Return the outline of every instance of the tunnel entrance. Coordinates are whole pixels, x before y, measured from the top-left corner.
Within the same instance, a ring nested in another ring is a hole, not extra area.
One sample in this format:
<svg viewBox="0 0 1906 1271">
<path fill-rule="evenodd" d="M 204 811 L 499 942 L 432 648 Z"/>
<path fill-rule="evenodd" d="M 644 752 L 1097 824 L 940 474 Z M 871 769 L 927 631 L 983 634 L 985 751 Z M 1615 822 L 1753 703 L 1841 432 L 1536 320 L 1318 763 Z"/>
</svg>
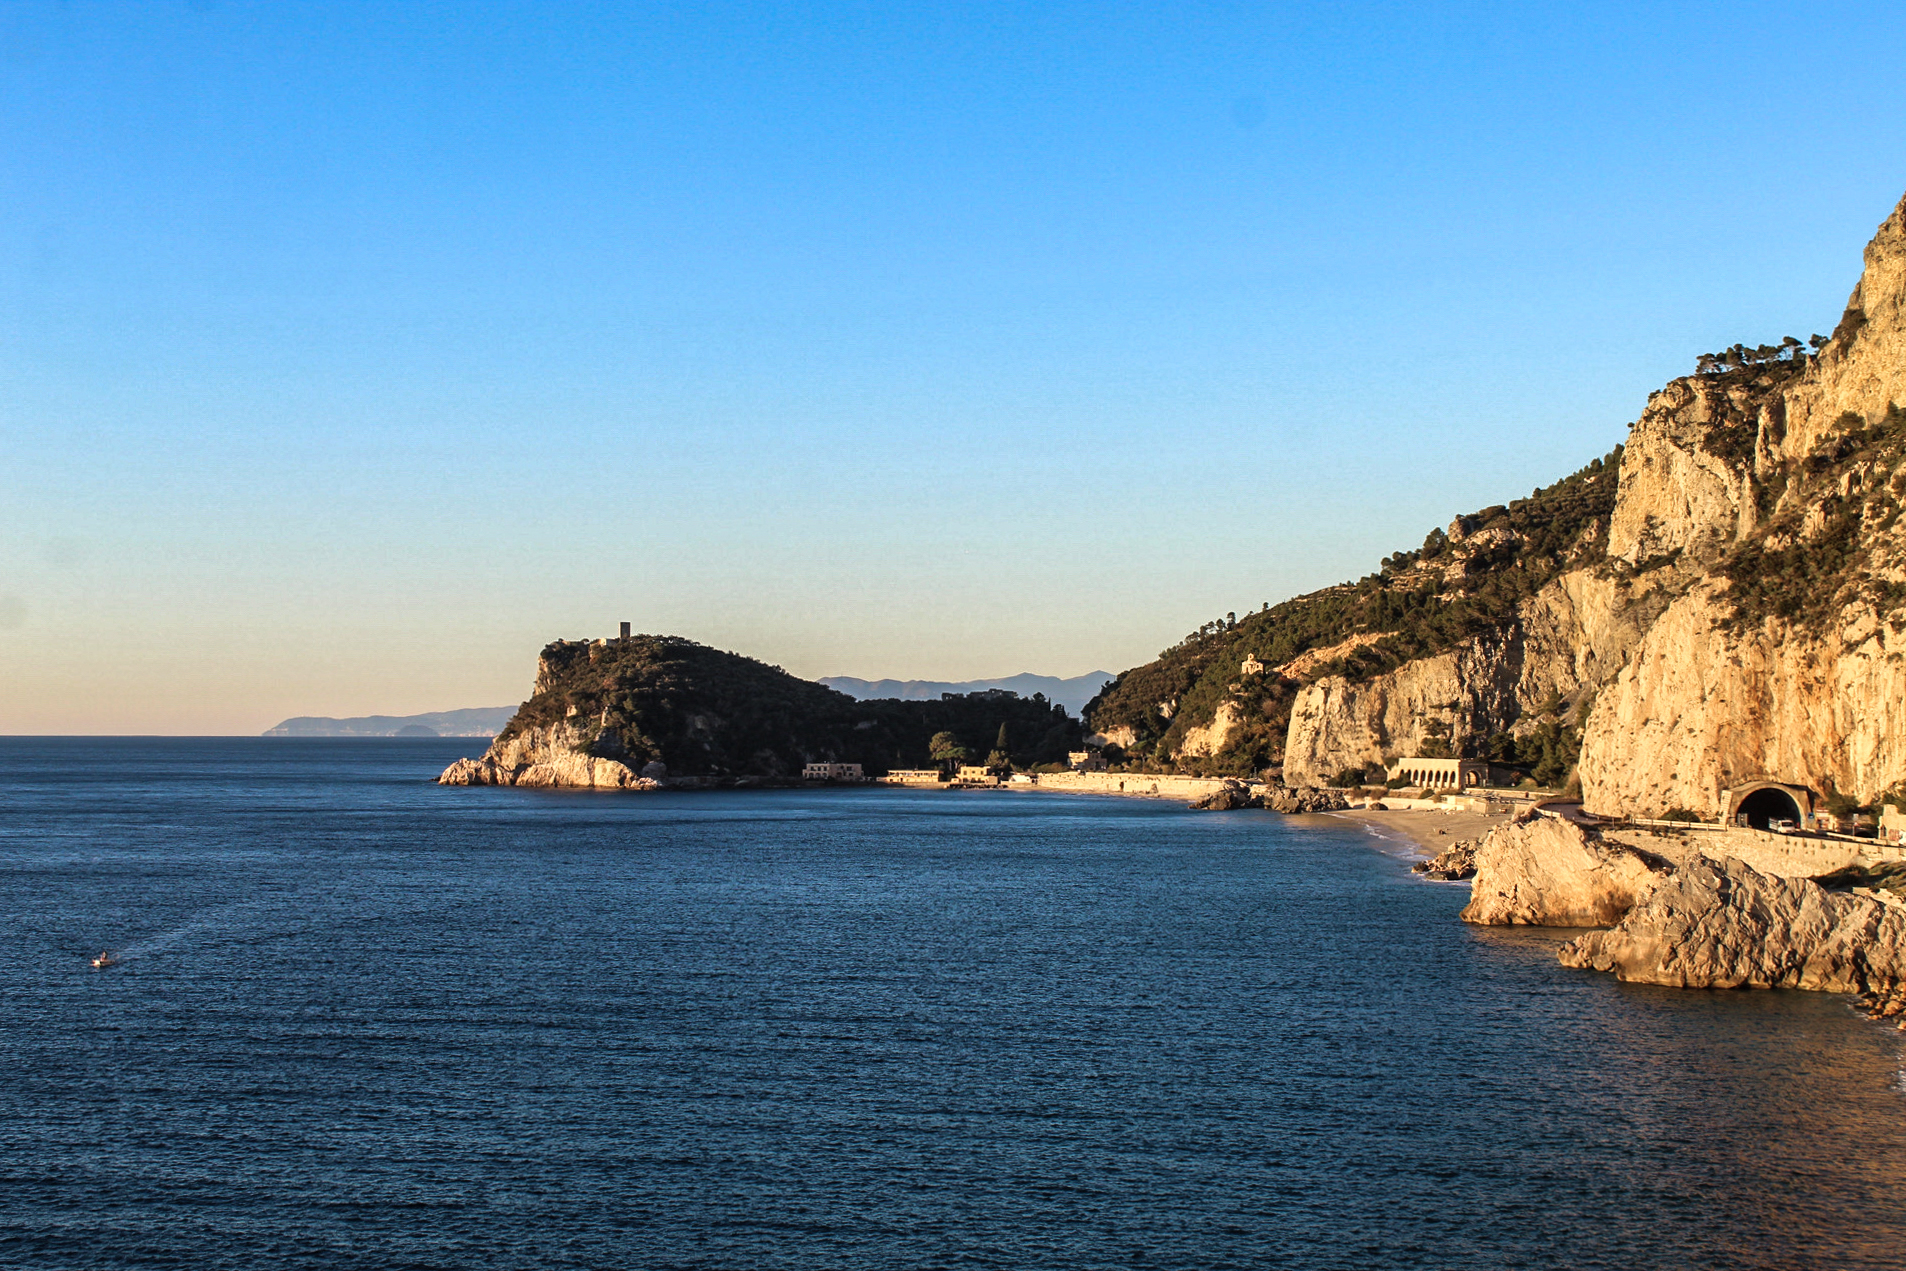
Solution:
<svg viewBox="0 0 1906 1271">
<path fill-rule="evenodd" d="M 1754 791 L 1743 798 L 1736 809 L 1736 816 L 1755 828 L 1765 830 L 1773 819 L 1786 819 L 1798 824 L 1802 822 L 1802 812 L 1796 800 L 1785 790 L 1775 786 L 1769 786 Z"/>
</svg>

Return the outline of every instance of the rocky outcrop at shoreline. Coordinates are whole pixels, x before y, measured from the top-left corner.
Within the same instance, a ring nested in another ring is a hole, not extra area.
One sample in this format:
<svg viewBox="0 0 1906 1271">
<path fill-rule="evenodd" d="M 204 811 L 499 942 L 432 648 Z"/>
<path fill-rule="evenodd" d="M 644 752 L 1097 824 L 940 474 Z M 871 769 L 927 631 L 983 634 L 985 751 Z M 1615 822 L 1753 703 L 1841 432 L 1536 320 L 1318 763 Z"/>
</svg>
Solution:
<svg viewBox="0 0 1906 1271">
<path fill-rule="evenodd" d="M 1813 880 L 1768 875 L 1732 858 L 1702 858 L 1675 870 L 1611 929 L 1592 932 L 1563 945 L 1558 956 L 1563 965 L 1611 972 L 1624 981 L 1692 988 L 1790 988 L 1854 994 L 1877 1016 L 1906 1014 L 1906 903 L 1870 895 L 1830 892 Z"/>
<path fill-rule="evenodd" d="M 437 784 L 456 786 L 516 786 L 530 788 L 581 788 L 634 790 L 658 790 L 667 771 L 658 764 L 647 765 L 641 775 L 620 761 L 592 756 L 582 749 L 583 734 L 566 720 L 553 725 L 528 728 L 496 741 L 481 759 L 459 759 L 442 773 Z"/>
<path fill-rule="evenodd" d="M 1563 944 L 1557 957 L 1566 966 L 1609 972 L 1626 981 L 1690 988 L 1789 987 L 1857 995 L 1871 1013 L 1882 1016 L 1906 1015 L 1906 901 L 1891 889 L 1906 871 L 1876 874 L 1855 867 L 1820 880 L 1767 873 L 1740 860 L 1662 841 L 1662 852 L 1650 852 L 1590 826 L 1532 812 L 1490 832 L 1475 849 L 1475 883 L 1461 919 L 1478 924 L 1601 928 Z"/>
<path fill-rule="evenodd" d="M 1412 871 L 1436 881 L 1457 881 L 1473 877 L 1476 872 L 1476 860 L 1478 841 L 1462 840 L 1445 849 L 1435 857 L 1412 866 Z"/>
<path fill-rule="evenodd" d="M 1285 814 L 1293 814 L 1342 811 L 1350 806 L 1341 790 L 1272 786 L 1257 794 L 1241 783 L 1230 783 L 1210 794 L 1191 801 L 1189 807 L 1194 810 L 1228 811 L 1249 808 L 1263 808 Z"/>
<path fill-rule="evenodd" d="M 1476 872 L 1471 901 L 1460 914 L 1463 921 L 1483 925 L 1519 925 L 1581 927 L 1604 926 L 1620 920 L 1672 865 L 1626 845 L 1603 841 L 1600 836 L 1569 820 L 1529 812 L 1487 834 L 1476 854 Z"/>
</svg>

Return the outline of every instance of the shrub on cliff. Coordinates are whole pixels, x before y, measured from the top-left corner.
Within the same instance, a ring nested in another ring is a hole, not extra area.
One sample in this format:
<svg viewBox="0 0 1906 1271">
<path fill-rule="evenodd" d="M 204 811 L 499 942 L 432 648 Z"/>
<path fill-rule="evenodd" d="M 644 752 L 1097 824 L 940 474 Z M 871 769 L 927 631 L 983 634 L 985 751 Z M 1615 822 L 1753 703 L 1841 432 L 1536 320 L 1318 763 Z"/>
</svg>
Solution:
<svg viewBox="0 0 1906 1271">
<path fill-rule="evenodd" d="M 1896 405 L 1873 424 L 1855 413 L 1842 416 L 1837 426 L 1805 460 L 1781 473 L 1781 510 L 1750 539 L 1736 546 L 1720 570 L 1728 582 L 1729 628 L 1737 632 L 1773 617 L 1815 633 L 1825 630 L 1848 604 L 1863 601 L 1883 616 L 1906 605 L 1906 588 L 1866 570 L 1876 540 L 1893 529 L 1901 513 L 1901 486 L 1906 483 L 1906 412 Z"/>
<path fill-rule="evenodd" d="M 1293 699 L 1302 684 L 1332 674 L 1365 681 L 1416 658 L 1433 655 L 1512 622 L 1519 604 L 1560 573 L 1603 551 L 1621 454 L 1620 448 L 1527 498 L 1459 518 L 1466 539 L 1494 530 L 1483 547 L 1453 543 L 1443 531 L 1433 531 L 1420 549 L 1393 554 L 1377 574 L 1295 598 L 1257 613 L 1207 622 L 1149 663 L 1127 671 L 1103 687 L 1084 712 L 1093 729 L 1130 728 L 1137 740 L 1134 754 L 1175 750 L 1187 727 L 1208 725 L 1224 700 L 1240 700 L 1248 727 L 1235 730 L 1226 751 L 1241 751 L 1244 766 L 1261 767 L 1280 763 Z M 1305 653 L 1344 645 L 1353 634 L 1379 636 L 1291 679 L 1269 674 L 1245 678 L 1241 667 L 1246 656 L 1277 669 Z M 1458 550 L 1465 554 L 1466 571 L 1461 579 L 1445 583 L 1438 562 Z M 1222 755 L 1206 766 L 1224 766 Z"/>
</svg>

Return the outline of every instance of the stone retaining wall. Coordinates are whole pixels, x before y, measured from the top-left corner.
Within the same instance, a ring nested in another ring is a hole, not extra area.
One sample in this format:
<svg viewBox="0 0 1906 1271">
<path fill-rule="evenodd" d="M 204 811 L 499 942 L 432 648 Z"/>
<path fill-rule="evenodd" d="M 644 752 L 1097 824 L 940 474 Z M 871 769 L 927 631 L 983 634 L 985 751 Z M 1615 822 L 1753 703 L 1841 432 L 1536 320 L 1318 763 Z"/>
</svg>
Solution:
<svg viewBox="0 0 1906 1271">
<path fill-rule="evenodd" d="M 1906 849 L 1869 840 L 1823 839 L 1789 836 L 1744 827 L 1717 827 L 1687 826 L 1690 849 L 1705 855 L 1733 857 L 1764 873 L 1785 877 L 1816 877 L 1857 863 L 1906 860 Z M 1634 845 L 1647 849 L 1649 835 L 1636 835 Z M 1656 827 L 1665 828 L 1674 823 L 1653 822 Z"/>
<path fill-rule="evenodd" d="M 1052 791 L 1165 798 L 1191 801 L 1214 793 L 1228 784 L 1224 779 L 1187 776 L 1120 773 L 1092 773 L 1071 772 L 1039 774 L 1036 786 L 1027 788 Z M 1261 791 L 1263 787 L 1253 785 L 1253 791 Z"/>
</svg>

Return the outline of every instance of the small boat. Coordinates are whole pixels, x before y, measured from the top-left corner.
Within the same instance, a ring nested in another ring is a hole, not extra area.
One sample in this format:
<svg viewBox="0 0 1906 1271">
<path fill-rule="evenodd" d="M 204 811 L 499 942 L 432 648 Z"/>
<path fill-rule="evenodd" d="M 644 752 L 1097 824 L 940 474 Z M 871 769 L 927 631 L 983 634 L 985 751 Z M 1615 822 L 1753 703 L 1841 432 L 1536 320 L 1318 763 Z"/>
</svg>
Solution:
<svg viewBox="0 0 1906 1271">
<path fill-rule="evenodd" d="M 119 960 L 110 951 L 106 951 L 91 960 L 92 967 L 96 969 L 105 969 L 119 964 Z"/>
</svg>

